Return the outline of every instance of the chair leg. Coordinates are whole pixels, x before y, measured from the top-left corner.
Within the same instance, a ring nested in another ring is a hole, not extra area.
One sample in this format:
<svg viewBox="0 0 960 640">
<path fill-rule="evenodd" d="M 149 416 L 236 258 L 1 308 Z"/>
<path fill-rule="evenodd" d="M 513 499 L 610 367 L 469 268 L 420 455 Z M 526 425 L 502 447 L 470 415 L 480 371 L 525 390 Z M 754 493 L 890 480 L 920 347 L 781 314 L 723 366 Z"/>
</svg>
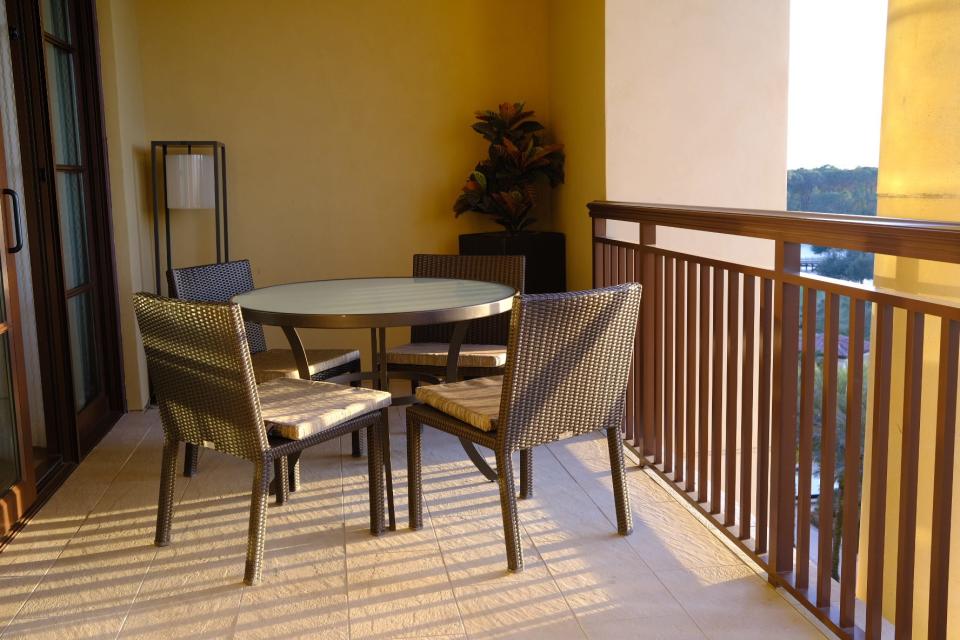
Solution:
<svg viewBox="0 0 960 640">
<path fill-rule="evenodd" d="M 300 463 L 301 452 L 297 452 L 288 456 L 287 467 L 288 465 L 288 483 L 290 492 L 295 492 L 299 490 L 301 482 Z"/>
<path fill-rule="evenodd" d="M 284 456 L 280 456 L 274 460 L 274 472 L 276 499 L 276 504 L 281 505 L 285 504 L 289 498 L 289 493 L 290 489 L 289 482 L 289 464 L 288 457 Z"/>
<path fill-rule="evenodd" d="M 422 512 L 422 426 L 420 421 L 408 419 L 406 427 L 407 435 L 407 461 L 408 495 L 409 528 L 416 530 L 423 528 Z"/>
<path fill-rule="evenodd" d="M 527 499 L 533 496 L 533 449 L 520 450 L 520 498 Z"/>
<path fill-rule="evenodd" d="M 389 417 L 387 409 L 381 409 L 381 415 L 382 427 L 381 431 L 382 439 L 382 455 L 386 478 L 386 490 L 387 498 L 389 530 L 396 531 L 396 523 L 392 475 L 391 452 L 389 426 Z"/>
<path fill-rule="evenodd" d="M 368 472 L 370 511 L 370 530 L 372 535 L 379 536 L 384 532 L 384 483 L 383 458 L 381 426 L 379 423 L 366 428 L 368 459 Z"/>
<path fill-rule="evenodd" d="M 351 456 L 357 458 L 362 456 L 360 430 L 351 433 L 351 452 Z"/>
<path fill-rule="evenodd" d="M 523 560 L 516 499 L 516 493 L 512 457 L 509 451 L 496 451 L 497 473 L 500 495 L 507 559 L 508 571 L 519 572 L 523 570 Z"/>
<path fill-rule="evenodd" d="M 618 529 L 618 533 L 623 536 L 630 535 L 633 529 L 632 516 L 627 485 L 622 442 L 618 428 L 607 429 L 607 436 L 611 467 Z"/>
<path fill-rule="evenodd" d="M 256 585 L 261 581 L 269 485 L 269 461 L 257 462 L 253 481 L 248 536 L 248 543 L 244 582 L 248 585 Z"/>
<path fill-rule="evenodd" d="M 170 541 L 170 537 L 176 474 L 176 466 L 179 442 L 165 439 L 163 450 L 161 468 L 161 475 L 155 542 L 156 546 L 167 546 Z"/>
<path fill-rule="evenodd" d="M 197 445 L 190 443 L 185 443 L 185 452 L 183 473 L 184 477 L 193 477 L 196 473 L 198 468 L 199 448 Z"/>
</svg>

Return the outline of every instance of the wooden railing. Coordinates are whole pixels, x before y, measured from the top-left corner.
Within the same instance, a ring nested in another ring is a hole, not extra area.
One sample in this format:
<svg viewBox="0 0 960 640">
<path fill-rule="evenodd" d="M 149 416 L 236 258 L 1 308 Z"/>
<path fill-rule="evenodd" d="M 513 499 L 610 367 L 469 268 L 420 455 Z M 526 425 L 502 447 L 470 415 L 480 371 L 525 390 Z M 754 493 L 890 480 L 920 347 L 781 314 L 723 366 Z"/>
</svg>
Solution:
<svg viewBox="0 0 960 640">
<path fill-rule="evenodd" d="M 625 439 L 650 467 L 766 569 L 772 584 L 783 586 L 840 636 L 878 638 L 893 626 L 897 638 L 909 638 L 915 625 L 925 637 L 946 637 L 960 324 L 960 306 L 902 291 L 894 291 L 820 277 L 801 270 L 800 247 L 803 243 L 960 264 L 960 225 L 911 220 L 825 214 L 712 209 L 596 202 L 588 205 L 594 225 L 594 282 L 597 287 L 634 280 L 643 284 L 643 302 L 625 425 Z M 918 591 L 929 596 L 926 620 L 915 620 L 914 581 L 916 563 L 921 393 L 937 395 L 935 458 L 921 463 L 932 470 L 933 511 L 923 515 L 932 524 L 929 583 Z M 764 239 L 774 243 L 773 262 L 765 267 L 709 258 L 656 245 L 658 226 Z M 899 486 L 887 486 L 892 395 L 902 398 L 902 443 Z M 899 490 L 896 567 L 884 566 L 888 499 Z M 939 329 L 938 379 L 923 379 L 923 347 L 927 325 Z M 896 583 L 896 621 L 883 618 L 884 573 Z M 891 364 L 896 333 L 897 350 L 906 364 L 902 388 L 892 388 Z M 636 223 L 634 239 L 615 239 L 607 228 L 610 220 Z M 861 533 L 862 473 L 869 473 L 868 528 Z M 841 319 L 846 324 L 847 363 L 839 357 Z M 858 558 L 866 553 L 866 573 L 857 599 Z M 863 469 L 864 438 L 872 442 L 869 468 Z M 822 356 L 818 355 L 817 315 L 822 310 Z M 818 496 L 811 491 L 815 462 L 820 476 Z M 864 370 L 865 342 L 871 350 L 869 371 Z M 865 412 L 867 380 L 873 405 Z M 846 382 L 845 397 L 837 399 L 841 380 Z M 894 332 L 894 315 L 906 317 Z"/>
</svg>

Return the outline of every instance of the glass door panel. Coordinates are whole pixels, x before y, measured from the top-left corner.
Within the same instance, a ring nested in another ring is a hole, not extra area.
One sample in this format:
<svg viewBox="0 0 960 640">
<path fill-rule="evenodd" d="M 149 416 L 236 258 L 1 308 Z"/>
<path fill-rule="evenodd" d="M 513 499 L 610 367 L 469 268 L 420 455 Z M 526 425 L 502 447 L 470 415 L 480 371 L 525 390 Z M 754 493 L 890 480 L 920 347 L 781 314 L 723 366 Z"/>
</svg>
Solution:
<svg viewBox="0 0 960 640">
<path fill-rule="evenodd" d="M 77 97 L 78 89 L 74 70 L 76 52 L 72 44 L 71 3 L 66 0 L 41 0 L 41 20 L 43 29 L 48 108 L 51 130 L 56 186 L 56 196 L 67 315 L 75 409 L 80 412 L 99 398 L 104 389 L 98 339 L 95 289 L 92 285 L 89 257 L 89 212 L 85 190 L 86 174 L 85 157 L 79 124 L 80 116 Z"/>
</svg>

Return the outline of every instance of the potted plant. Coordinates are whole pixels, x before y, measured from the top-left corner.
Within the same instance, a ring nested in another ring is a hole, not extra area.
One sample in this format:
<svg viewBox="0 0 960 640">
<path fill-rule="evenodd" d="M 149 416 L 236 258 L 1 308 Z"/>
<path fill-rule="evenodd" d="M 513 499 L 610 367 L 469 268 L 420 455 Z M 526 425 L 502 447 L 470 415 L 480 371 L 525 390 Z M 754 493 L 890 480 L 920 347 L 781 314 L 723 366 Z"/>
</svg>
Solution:
<svg viewBox="0 0 960 640">
<path fill-rule="evenodd" d="M 565 291 L 565 249 L 563 233 L 534 231 L 528 227 L 537 220 L 533 216 L 539 195 L 547 188 L 561 184 L 564 179 L 564 163 L 563 144 L 544 144 L 541 135 L 545 127 L 533 118 L 534 111 L 525 111 L 523 103 L 502 103 L 496 111 L 478 111 L 472 128 L 489 142 L 487 157 L 480 161 L 471 173 L 454 205 L 454 212 L 458 216 L 466 212 L 476 212 L 490 216 L 505 229 L 500 232 L 466 234 L 460 235 L 460 254 L 524 255 L 527 259 L 526 291 L 530 293 Z"/>
</svg>

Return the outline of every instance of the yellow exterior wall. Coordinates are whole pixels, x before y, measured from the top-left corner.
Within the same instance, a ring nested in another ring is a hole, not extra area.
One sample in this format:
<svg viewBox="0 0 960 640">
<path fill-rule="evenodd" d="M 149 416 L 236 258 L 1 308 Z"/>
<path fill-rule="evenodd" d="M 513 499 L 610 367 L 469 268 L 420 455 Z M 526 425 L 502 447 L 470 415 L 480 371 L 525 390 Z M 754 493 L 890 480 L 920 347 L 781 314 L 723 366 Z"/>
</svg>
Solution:
<svg viewBox="0 0 960 640">
<path fill-rule="evenodd" d="M 555 230 L 565 232 L 567 247 L 567 287 L 572 290 L 591 288 L 592 284 L 592 230 L 586 207 L 587 202 L 605 198 L 605 183 L 604 6 L 603 0 L 551 0 L 549 4 L 549 77 L 551 127 L 554 138 L 566 145 L 566 182 L 553 193 L 553 222 Z"/>
<path fill-rule="evenodd" d="M 149 156 L 149 142 L 144 129 L 141 77 L 138 46 L 138 31 L 132 4 L 121 0 L 97 0 L 104 110 L 110 169 L 110 180 L 121 325 L 127 405 L 129 409 L 140 409 L 148 404 L 149 398 L 144 356 L 141 348 L 130 298 L 133 293 L 151 285 L 150 254 L 144 254 L 140 248 L 150 241 L 149 221 L 142 215 L 149 194 L 149 174 L 146 166 Z"/>
<path fill-rule="evenodd" d="M 882 216 L 960 221 L 960 76 L 960 3 L 953 0 L 889 0 L 877 212 Z M 939 323 L 928 319 L 924 352 L 920 473 L 918 500 L 917 562 L 915 566 L 915 621 L 925 621 L 928 607 L 932 489 L 937 376 Z M 903 353 L 905 317 L 898 312 L 895 329 L 887 489 L 884 616 L 894 619 L 898 521 L 904 364 Z M 875 282 L 876 286 L 960 301 L 960 265 L 877 256 Z M 960 563 L 951 563 L 950 611 L 952 617 L 948 637 L 960 638 Z M 860 563 L 858 574 L 860 597 L 865 595 L 866 562 L 865 545 L 868 535 L 870 477 L 865 478 Z M 960 558 L 960 536 L 952 536 L 952 558 Z M 954 513 L 960 512 L 960 481 L 954 487 Z M 868 434 L 865 468 L 869 469 L 873 444 Z M 923 624 L 914 627 L 914 637 L 927 637 Z"/>
<path fill-rule="evenodd" d="M 409 274 L 415 252 L 456 252 L 458 234 L 497 228 L 477 215 L 455 219 L 450 209 L 466 176 L 485 151 L 484 141 L 470 129 L 474 111 L 506 101 L 525 101 L 549 127 L 548 0 L 493 0 L 481 10 L 466 0 L 353 0 L 349 2 L 222 0 L 99 0 L 113 195 L 130 409 L 142 406 L 142 375 L 128 297 L 135 288 L 153 289 L 152 225 L 149 201 L 149 140 L 217 139 L 227 145 L 231 258 L 250 258 L 258 285 L 330 277 Z M 214 261 L 211 216 L 174 211 L 175 266 Z M 366 332 L 306 332 L 308 346 L 370 344 Z M 287 343 L 275 330 L 267 338 L 278 347 Z M 405 331 L 396 331 L 390 342 L 405 339 Z"/>
</svg>

